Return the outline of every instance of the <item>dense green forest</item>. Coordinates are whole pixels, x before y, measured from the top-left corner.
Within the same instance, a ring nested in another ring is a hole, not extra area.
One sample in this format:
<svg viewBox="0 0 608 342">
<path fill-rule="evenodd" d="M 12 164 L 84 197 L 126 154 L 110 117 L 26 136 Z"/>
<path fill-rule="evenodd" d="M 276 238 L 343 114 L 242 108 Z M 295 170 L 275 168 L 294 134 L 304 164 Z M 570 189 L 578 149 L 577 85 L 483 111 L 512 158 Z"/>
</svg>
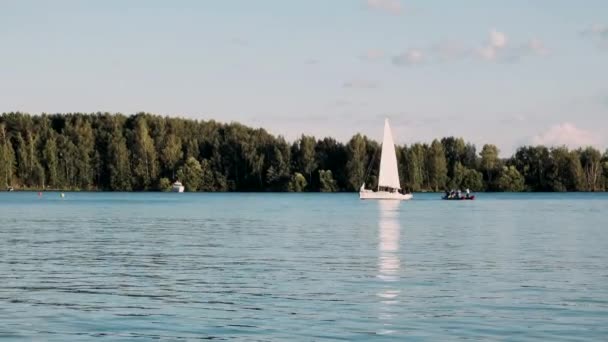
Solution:
<svg viewBox="0 0 608 342">
<path fill-rule="evenodd" d="M 141 113 L 130 116 L 110 113 L 34 115 L 19 113 L 5 113 L 0 116 L 0 185 L 22 189 L 106 190 L 117 191 L 168 190 L 175 179 L 181 180 L 189 191 L 356 191 L 364 181 L 370 186 L 376 186 L 380 144 L 358 133 L 345 144 L 330 138 L 319 139 L 304 135 L 292 144 L 261 129 L 255 129 L 236 123 L 225 124 L 214 121 L 202 121 L 160 116 Z M 440 191 L 446 188 L 468 188 L 475 191 L 606 191 L 608 187 L 608 151 L 603 153 L 591 147 L 571 151 L 565 147 L 523 146 L 509 159 L 500 159 L 497 146 L 486 144 L 478 151 L 475 145 L 466 142 L 461 138 L 447 137 L 440 140 L 397 147 L 397 151 L 403 187 L 412 191 Z"/>
</svg>

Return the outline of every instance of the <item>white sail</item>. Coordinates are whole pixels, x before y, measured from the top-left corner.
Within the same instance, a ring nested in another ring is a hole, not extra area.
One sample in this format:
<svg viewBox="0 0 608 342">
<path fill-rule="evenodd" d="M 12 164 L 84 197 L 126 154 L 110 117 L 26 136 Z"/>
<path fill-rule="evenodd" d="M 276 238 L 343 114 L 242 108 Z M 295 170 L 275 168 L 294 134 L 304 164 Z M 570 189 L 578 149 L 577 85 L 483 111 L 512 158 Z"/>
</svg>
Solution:
<svg viewBox="0 0 608 342">
<path fill-rule="evenodd" d="M 379 177 L 378 186 L 381 187 L 386 187 L 394 189 L 401 189 L 400 184 L 396 154 L 395 147 L 388 119 L 386 119 L 385 122 L 381 156 Z"/>
<path fill-rule="evenodd" d="M 397 160 L 395 147 L 388 119 L 385 122 L 384 132 L 381 155 L 378 192 L 365 188 L 365 184 L 362 185 L 359 192 L 360 199 L 365 200 L 377 199 L 378 200 L 409 200 L 413 198 L 412 194 L 399 192 L 400 185 Z"/>
</svg>

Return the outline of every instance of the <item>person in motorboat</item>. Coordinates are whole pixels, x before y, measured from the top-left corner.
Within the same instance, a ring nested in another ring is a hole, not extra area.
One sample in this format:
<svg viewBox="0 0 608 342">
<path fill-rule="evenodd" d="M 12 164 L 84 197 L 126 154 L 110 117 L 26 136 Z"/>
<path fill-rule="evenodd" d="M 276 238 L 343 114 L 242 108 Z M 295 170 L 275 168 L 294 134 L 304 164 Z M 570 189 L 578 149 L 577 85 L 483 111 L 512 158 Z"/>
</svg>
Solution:
<svg viewBox="0 0 608 342">
<path fill-rule="evenodd" d="M 471 200 L 475 198 L 475 196 L 471 194 L 470 189 L 466 189 L 464 192 L 460 190 L 452 190 L 450 191 L 446 190 L 445 193 L 444 197 L 442 197 L 442 199 L 451 200 Z"/>
</svg>

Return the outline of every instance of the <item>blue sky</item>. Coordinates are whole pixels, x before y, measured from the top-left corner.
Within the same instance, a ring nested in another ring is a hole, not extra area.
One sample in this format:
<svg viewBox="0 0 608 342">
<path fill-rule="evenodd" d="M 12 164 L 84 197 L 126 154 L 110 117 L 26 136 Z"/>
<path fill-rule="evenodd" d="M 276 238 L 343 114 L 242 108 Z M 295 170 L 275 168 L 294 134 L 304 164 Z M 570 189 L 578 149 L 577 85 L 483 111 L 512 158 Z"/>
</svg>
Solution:
<svg viewBox="0 0 608 342">
<path fill-rule="evenodd" d="M 293 0 L 107 1 L 0 1 L 0 111 L 53 112 L 89 112 L 104 111 L 130 113 L 141 111 L 194 118 L 244 122 L 293 139 L 302 133 L 335 137 L 344 141 L 358 131 L 379 140 L 385 116 L 391 119 L 396 142 L 408 143 L 452 135 L 461 136 L 479 145 L 492 141 L 507 155 L 518 145 L 532 143 L 607 146 L 608 125 L 608 2 L 602 0 L 572 1 L 551 0 L 505 1 Z"/>
</svg>

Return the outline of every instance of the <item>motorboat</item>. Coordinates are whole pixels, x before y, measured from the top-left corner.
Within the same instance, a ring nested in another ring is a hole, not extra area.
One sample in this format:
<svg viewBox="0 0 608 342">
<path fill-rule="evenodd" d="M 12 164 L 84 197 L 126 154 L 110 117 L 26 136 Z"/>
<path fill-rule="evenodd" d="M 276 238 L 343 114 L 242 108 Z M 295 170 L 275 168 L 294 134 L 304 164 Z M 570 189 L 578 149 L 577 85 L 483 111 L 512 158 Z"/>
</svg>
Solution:
<svg viewBox="0 0 608 342">
<path fill-rule="evenodd" d="M 176 192 L 180 193 L 184 192 L 185 188 L 181 182 L 180 181 L 176 181 L 172 186 L 172 192 Z"/>
<path fill-rule="evenodd" d="M 443 196 L 442 199 L 445 200 L 473 200 L 475 199 L 475 195 L 469 195 L 471 196 L 451 197 Z"/>
</svg>

